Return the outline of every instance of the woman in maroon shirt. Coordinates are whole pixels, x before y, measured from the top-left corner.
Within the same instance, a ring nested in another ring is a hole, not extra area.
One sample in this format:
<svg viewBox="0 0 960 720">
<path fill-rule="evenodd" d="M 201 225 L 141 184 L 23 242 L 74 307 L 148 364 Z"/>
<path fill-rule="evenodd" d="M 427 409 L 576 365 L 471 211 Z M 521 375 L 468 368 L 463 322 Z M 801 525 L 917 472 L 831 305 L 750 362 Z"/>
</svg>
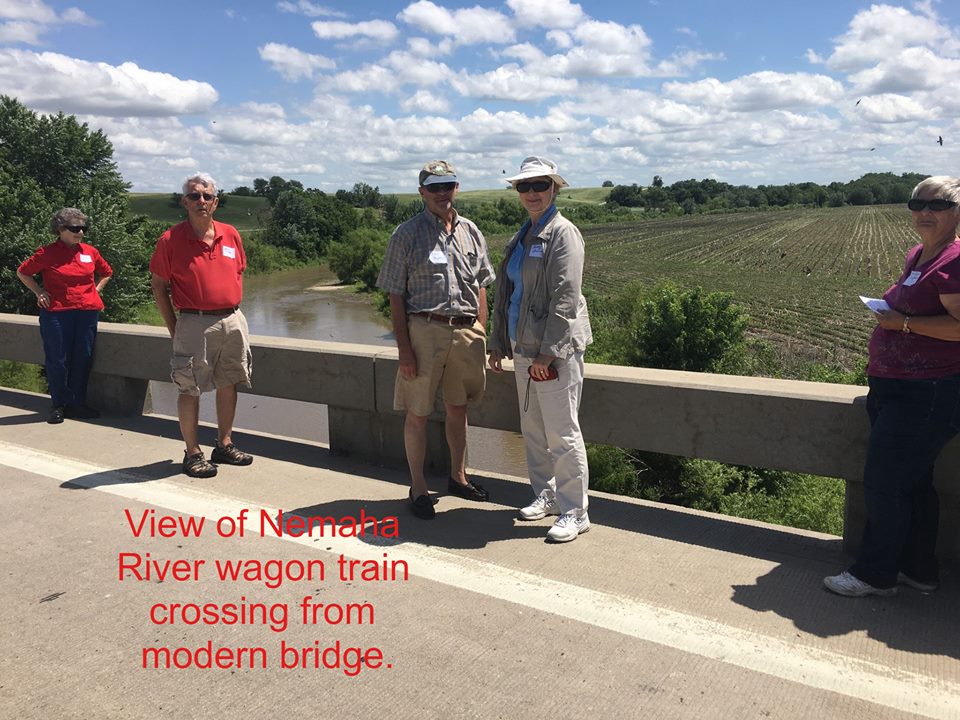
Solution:
<svg viewBox="0 0 960 720">
<path fill-rule="evenodd" d="M 960 178 L 931 177 L 918 184 L 908 205 L 920 243 L 908 252 L 903 273 L 883 296 L 890 309 L 879 312 L 869 348 L 867 409 L 871 426 L 864 477 L 867 523 L 858 557 L 847 572 L 824 578 L 825 587 L 838 594 L 853 597 L 894 594 L 901 583 L 928 593 L 937 587 L 939 575 L 935 551 L 939 520 L 938 496 L 933 485 L 933 467 L 943 447 L 960 431 L 960 238 L 956 237 L 960 216 Z"/>
<path fill-rule="evenodd" d="M 85 418 L 98 417 L 99 413 L 86 405 L 86 393 L 99 315 L 104 306 L 100 294 L 112 274 L 112 269 L 93 246 L 84 242 L 88 217 L 76 208 L 63 208 L 55 213 L 51 221 L 51 228 L 58 241 L 41 248 L 19 266 L 16 277 L 37 296 L 39 322 L 45 355 L 45 369 L 53 407 L 47 422 L 54 424 L 63 422 L 64 417 Z M 41 275 L 42 287 L 33 276 Z"/>
</svg>

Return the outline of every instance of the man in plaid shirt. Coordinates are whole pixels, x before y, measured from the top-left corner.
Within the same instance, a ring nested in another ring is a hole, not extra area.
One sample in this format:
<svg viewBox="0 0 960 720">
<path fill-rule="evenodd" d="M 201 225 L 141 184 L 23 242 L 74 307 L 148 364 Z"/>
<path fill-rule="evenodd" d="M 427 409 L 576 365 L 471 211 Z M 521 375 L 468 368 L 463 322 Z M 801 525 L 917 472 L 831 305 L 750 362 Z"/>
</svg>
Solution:
<svg viewBox="0 0 960 720">
<path fill-rule="evenodd" d="M 442 387 L 445 412 L 445 428 L 451 459 L 448 493 L 471 500 L 484 501 L 490 497 L 485 489 L 465 476 L 467 405 L 480 399 L 484 393 L 487 307 L 486 288 L 495 278 L 483 235 L 474 223 L 458 214 L 452 205 L 459 186 L 455 168 L 447 161 L 431 161 L 419 172 L 419 192 L 426 208 L 420 214 L 397 227 L 390 240 L 377 283 L 389 296 L 393 328 L 399 351 L 399 367 L 395 386 L 394 409 L 406 411 L 404 432 L 405 448 L 411 476 L 410 504 L 415 516 L 426 519 L 435 517 L 434 499 L 430 497 L 423 469 L 426 452 L 427 418 L 433 410 L 437 389 Z"/>
</svg>

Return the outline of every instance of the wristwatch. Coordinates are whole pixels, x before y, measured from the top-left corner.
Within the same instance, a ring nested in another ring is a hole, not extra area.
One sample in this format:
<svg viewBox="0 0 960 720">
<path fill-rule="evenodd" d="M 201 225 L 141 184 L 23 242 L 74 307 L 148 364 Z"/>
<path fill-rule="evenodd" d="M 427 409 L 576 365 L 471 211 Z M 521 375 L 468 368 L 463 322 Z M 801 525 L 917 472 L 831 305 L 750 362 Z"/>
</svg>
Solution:
<svg viewBox="0 0 960 720">
<path fill-rule="evenodd" d="M 911 331 L 909 324 L 910 316 L 905 314 L 902 327 L 902 332 L 909 334 Z"/>
</svg>

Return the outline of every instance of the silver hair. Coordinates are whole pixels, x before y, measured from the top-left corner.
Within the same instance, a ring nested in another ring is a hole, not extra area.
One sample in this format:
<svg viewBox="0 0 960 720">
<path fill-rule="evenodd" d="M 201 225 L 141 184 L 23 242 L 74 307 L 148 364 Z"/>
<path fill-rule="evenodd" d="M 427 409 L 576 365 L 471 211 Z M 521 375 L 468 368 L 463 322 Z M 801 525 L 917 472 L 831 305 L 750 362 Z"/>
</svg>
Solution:
<svg viewBox="0 0 960 720">
<path fill-rule="evenodd" d="M 206 173 L 197 172 L 184 180 L 182 187 L 182 193 L 186 195 L 189 191 L 189 185 L 196 183 L 200 183 L 207 187 L 211 188 L 215 195 L 218 187 L 216 182 L 212 176 Z"/>
<path fill-rule="evenodd" d="M 960 178 L 949 176 L 931 176 L 920 182 L 914 189 L 910 199 L 915 198 L 920 194 L 926 192 L 930 193 L 935 197 L 960 203 Z"/>
<path fill-rule="evenodd" d="M 50 225 L 52 231 L 54 235 L 58 235 L 63 227 L 70 225 L 84 224 L 89 219 L 83 212 L 76 208 L 68 207 L 60 209 L 53 214 Z"/>
</svg>

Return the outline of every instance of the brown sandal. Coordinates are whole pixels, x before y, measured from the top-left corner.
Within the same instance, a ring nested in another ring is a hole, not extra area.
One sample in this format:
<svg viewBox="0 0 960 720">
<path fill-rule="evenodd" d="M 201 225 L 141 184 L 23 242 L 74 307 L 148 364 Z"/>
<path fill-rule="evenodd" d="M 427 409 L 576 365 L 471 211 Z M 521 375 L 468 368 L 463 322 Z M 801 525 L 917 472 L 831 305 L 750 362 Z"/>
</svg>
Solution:
<svg viewBox="0 0 960 720">
<path fill-rule="evenodd" d="M 207 478 L 215 476 L 217 473 L 217 467 L 205 459 L 202 451 L 196 453 L 192 455 L 187 455 L 185 450 L 182 466 L 183 473 L 194 478 Z"/>
</svg>

